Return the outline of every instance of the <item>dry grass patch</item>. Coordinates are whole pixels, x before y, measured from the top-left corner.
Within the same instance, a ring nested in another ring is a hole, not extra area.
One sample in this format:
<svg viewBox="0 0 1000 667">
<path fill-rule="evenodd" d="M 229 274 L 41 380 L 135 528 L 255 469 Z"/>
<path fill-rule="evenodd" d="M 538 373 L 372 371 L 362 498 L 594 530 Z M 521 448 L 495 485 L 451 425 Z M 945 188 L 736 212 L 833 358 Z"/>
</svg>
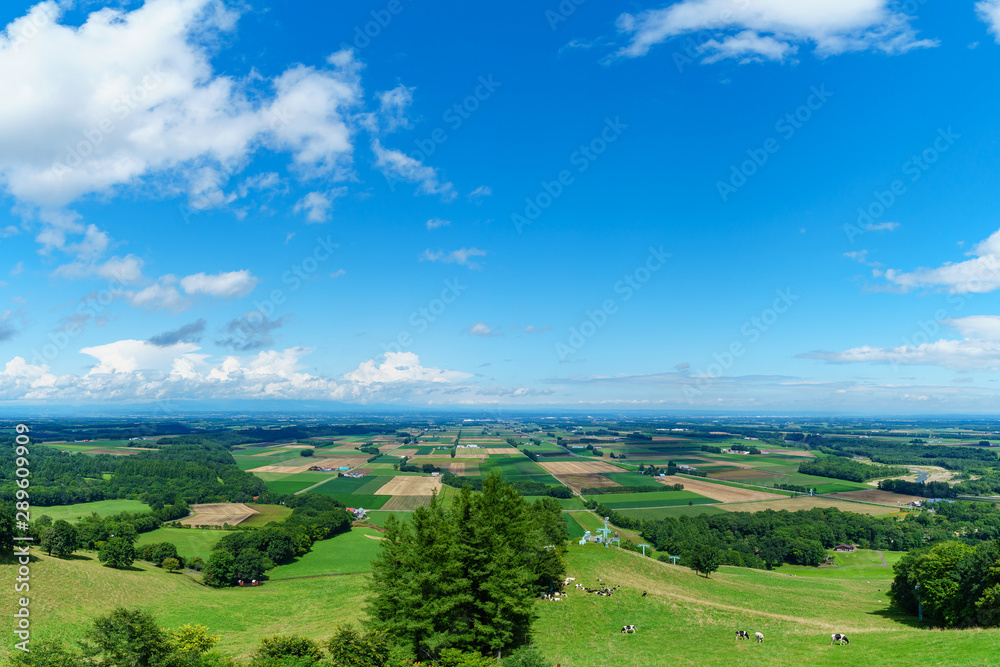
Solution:
<svg viewBox="0 0 1000 667">
<path fill-rule="evenodd" d="M 225 524 L 237 525 L 259 512 L 241 503 L 219 503 L 217 504 L 198 504 L 190 506 L 193 515 L 179 522 L 187 525 L 206 525 L 221 526 Z"/>
<path fill-rule="evenodd" d="M 434 493 L 440 493 L 442 486 L 442 481 L 440 477 L 409 476 L 396 476 L 380 488 L 374 495 L 411 496 L 430 496 Z"/>
<path fill-rule="evenodd" d="M 667 485 L 682 484 L 684 489 L 715 500 L 724 503 L 784 499 L 783 495 L 734 487 L 688 478 L 683 478 L 675 476 L 669 476 L 661 478 L 654 478 L 657 482 Z"/>
<path fill-rule="evenodd" d="M 734 471 L 709 472 L 709 477 L 714 479 L 733 480 L 782 477 L 781 475 L 774 473 L 750 469 L 742 469 Z"/>
<path fill-rule="evenodd" d="M 610 472 L 610 473 L 625 472 L 622 468 L 598 461 L 565 461 L 561 462 L 539 463 L 540 466 L 550 473 L 556 475 L 579 474 L 596 474 Z"/>
<path fill-rule="evenodd" d="M 899 494 L 878 490 L 860 490 L 856 491 L 828 494 L 831 497 L 857 501 L 878 503 L 888 505 L 908 504 L 914 501 L 922 501 L 926 499 L 916 496 Z"/>
<path fill-rule="evenodd" d="M 453 474 L 460 475 L 465 473 L 466 469 L 466 462 L 462 461 L 452 461 L 447 463 L 439 466 L 446 469 Z"/>
<path fill-rule="evenodd" d="M 717 506 L 721 509 L 732 512 L 758 512 L 771 509 L 776 511 L 785 510 L 791 511 L 806 510 L 817 508 L 835 508 L 841 511 L 872 515 L 894 514 L 898 511 L 897 508 L 848 502 L 831 498 L 819 496 L 802 496 L 778 500 L 736 503 Z"/>
<path fill-rule="evenodd" d="M 383 511 L 407 511 L 415 509 L 422 506 L 429 506 L 430 502 L 430 496 L 394 496 L 380 509 Z"/>
<path fill-rule="evenodd" d="M 509 447 L 491 447 L 486 449 L 487 453 L 490 455 L 508 455 L 513 456 L 522 454 L 521 452 L 513 448 Z"/>
</svg>

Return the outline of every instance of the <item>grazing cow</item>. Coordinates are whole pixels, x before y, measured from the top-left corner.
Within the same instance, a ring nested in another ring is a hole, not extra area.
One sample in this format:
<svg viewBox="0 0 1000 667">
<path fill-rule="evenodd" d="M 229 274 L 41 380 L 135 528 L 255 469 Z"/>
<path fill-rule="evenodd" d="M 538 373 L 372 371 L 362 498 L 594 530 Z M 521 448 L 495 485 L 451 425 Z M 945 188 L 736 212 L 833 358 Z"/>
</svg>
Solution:
<svg viewBox="0 0 1000 667">
<path fill-rule="evenodd" d="M 758 631 L 759 632 L 755 632 L 755 637 L 758 643 L 762 643 L 764 639 L 764 637 L 762 633 Z"/>
<path fill-rule="evenodd" d="M 749 633 L 745 631 L 741 630 L 737 630 L 736 633 L 736 637 L 738 640 L 749 639 Z"/>
<path fill-rule="evenodd" d="M 636 631 L 636 628 L 634 624 L 629 624 L 631 625 L 626 625 L 622 627 L 621 632 L 622 634 L 633 633 L 633 635 Z"/>
<path fill-rule="evenodd" d="M 839 642 L 841 645 L 850 643 L 846 635 L 838 633 L 831 634 L 831 646 L 835 642 Z"/>
</svg>

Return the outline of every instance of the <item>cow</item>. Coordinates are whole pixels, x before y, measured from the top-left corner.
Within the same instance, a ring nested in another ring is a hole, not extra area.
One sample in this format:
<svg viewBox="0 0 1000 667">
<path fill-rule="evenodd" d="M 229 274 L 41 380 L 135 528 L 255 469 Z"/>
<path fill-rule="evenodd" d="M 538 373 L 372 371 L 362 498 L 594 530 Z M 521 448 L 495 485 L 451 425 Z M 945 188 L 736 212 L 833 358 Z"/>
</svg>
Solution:
<svg viewBox="0 0 1000 667">
<path fill-rule="evenodd" d="M 623 634 L 632 633 L 636 633 L 636 628 L 634 624 L 629 624 L 631 625 L 626 625 L 622 627 L 621 632 Z"/>
<path fill-rule="evenodd" d="M 846 635 L 839 633 L 835 633 L 831 635 L 831 646 L 835 642 L 839 642 L 840 645 L 846 644 L 850 644 L 850 643 Z"/>
<path fill-rule="evenodd" d="M 741 630 L 737 630 L 736 632 L 736 636 L 737 640 L 747 639 L 748 641 L 749 637 L 749 633 L 745 631 Z"/>
<path fill-rule="evenodd" d="M 759 632 L 755 632 L 755 637 L 758 643 L 762 643 L 764 639 L 764 637 L 762 633 L 758 631 Z"/>
</svg>

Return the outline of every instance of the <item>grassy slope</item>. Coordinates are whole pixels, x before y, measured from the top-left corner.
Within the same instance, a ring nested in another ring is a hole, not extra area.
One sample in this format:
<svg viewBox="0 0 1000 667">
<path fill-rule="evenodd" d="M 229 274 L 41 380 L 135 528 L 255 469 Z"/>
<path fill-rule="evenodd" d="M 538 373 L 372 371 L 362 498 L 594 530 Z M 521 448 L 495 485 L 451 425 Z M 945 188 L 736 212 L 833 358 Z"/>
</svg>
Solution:
<svg viewBox="0 0 1000 667">
<path fill-rule="evenodd" d="M 806 578 L 778 573 L 723 567 L 708 580 L 685 568 L 664 564 L 632 554 L 591 546 L 570 548 L 569 573 L 587 586 L 598 578 L 623 587 L 610 599 L 570 591 L 569 599 L 558 604 L 540 603 L 535 644 L 552 660 L 566 667 L 601 667 L 612 664 L 627 667 L 658 665 L 838 665 L 906 666 L 916 664 L 950 666 L 995 664 L 1000 630 L 935 631 L 919 628 L 910 619 L 889 611 L 884 591 L 890 579 L 863 581 Z M 734 641 L 736 628 L 763 632 L 765 643 Z M 849 646 L 829 646 L 831 632 L 847 632 L 853 643 Z M 621 636 L 620 627 L 635 623 L 638 631 L 636 635 Z M 644 589 L 650 593 L 646 598 L 639 597 Z"/>
<path fill-rule="evenodd" d="M 162 528 L 140 535 L 136 546 L 152 543 L 169 542 L 176 546 L 179 554 L 187 559 L 198 556 L 207 561 L 211 553 L 212 547 L 225 535 L 233 531 L 217 530 L 166 528 Z"/>
<path fill-rule="evenodd" d="M 44 507 L 38 506 L 32 507 L 31 513 L 34 520 L 46 514 L 54 520 L 65 520 L 74 522 L 94 511 L 103 516 L 123 512 L 149 512 L 149 506 L 139 501 L 133 500 L 107 500 L 87 503 L 81 503 L 70 505 Z"/>
<path fill-rule="evenodd" d="M 313 544 L 311 551 L 295 562 L 277 567 L 268 572 L 268 577 L 273 580 L 320 575 L 362 573 L 371 571 L 371 561 L 377 554 L 380 541 L 372 538 L 382 536 L 379 532 L 369 528 L 354 528 L 350 532 Z"/>
</svg>

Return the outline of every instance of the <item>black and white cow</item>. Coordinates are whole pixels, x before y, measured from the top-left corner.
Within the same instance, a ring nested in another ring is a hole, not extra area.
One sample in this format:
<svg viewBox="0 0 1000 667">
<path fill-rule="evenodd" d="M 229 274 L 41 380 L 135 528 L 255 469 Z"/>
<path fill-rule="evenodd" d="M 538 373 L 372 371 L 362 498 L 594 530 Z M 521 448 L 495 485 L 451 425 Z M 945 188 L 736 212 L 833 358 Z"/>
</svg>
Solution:
<svg viewBox="0 0 1000 667">
<path fill-rule="evenodd" d="M 736 638 L 739 640 L 745 639 L 749 640 L 749 633 L 746 631 L 740 630 L 736 630 Z"/>
<path fill-rule="evenodd" d="M 758 643 L 762 643 L 764 639 L 764 637 L 762 633 L 758 631 L 759 632 L 755 632 L 755 637 Z"/>
<path fill-rule="evenodd" d="M 846 635 L 838 633 L 831 634 L 831 646 L 835 642 L 839 642 L 841 645 L 850 643 Z"/>
<path fill-rule="evenodd" d="M 621 632 L 623 634 L 632 633 L 636 633 L 636 628 L 634 624 L 629 624 L 631 625 L 626 625 L 622 627 Z"/>
</svg>

